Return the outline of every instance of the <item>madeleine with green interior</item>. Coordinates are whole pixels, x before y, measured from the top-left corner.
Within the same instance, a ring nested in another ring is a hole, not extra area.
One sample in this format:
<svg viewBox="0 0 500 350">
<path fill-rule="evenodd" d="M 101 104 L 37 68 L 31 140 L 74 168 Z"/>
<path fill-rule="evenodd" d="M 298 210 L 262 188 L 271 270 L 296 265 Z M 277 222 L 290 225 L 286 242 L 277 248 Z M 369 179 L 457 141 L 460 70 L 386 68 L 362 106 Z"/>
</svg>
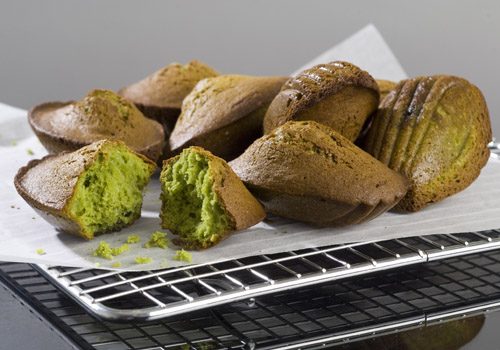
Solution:
<svg viewBox="0 0 500 350">
<path fill-rule="evenodd" d="M 45 219 L 59 229 L 86 239 L 93 239 L 95 235 L 120 229 L 130 225 L 140 217 L 143 197 L 143 191 L 156 167 L 154 163 L 147 158 L 133 151 L 120 141 L 101 140 L 74 152 L 47 156 L 39 160 L 33 160 L 19 170 L 15 178 L 15 186 L 19 194 Z"/>
<path fill-rule="evenodd" d="M 250 193 L 225 161 L 200 147 L 190 147 L 183 150 L 181 154 L 164 162 L 160 178 L 162 191 L 161 195 L 162 207 L 160 215 L 163 228 L 171 230 L 178 237 L 175 242 L 186 249 L 203 249 L 213 246 L 234 231 L 244 229 L 254 225 L 264 219 L 265 213 L 261 205 Z"/>
<path fill-rule="evenodd" d="M 478 88 L 463 78 L 444 75 L 418 77 L 401 81 L 387 96 L 382 102 L 363 141 L 363 148 L 384 164 L 408 178 L 411 185 L 409 191 L 397 206 L 400 210 L 413 212 L 440 201 L 467 188 L 479 175 L 482 168 L 486 165 L 490 154 L 488 144 L 492 139 L 492 134 L 489 114 L 485 99 Z"/>
</svg>

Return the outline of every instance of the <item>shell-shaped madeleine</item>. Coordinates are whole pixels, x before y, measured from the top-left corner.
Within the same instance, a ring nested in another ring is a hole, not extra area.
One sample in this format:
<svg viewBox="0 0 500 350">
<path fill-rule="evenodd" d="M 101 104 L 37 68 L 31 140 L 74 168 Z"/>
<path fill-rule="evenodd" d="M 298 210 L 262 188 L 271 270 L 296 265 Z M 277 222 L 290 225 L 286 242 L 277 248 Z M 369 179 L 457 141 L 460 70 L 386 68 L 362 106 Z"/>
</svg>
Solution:
<svg viewBox="0 0 500 350">
<path fill-rule="evenodd" d="M 283 86 L 280 93 L 275 97 L 268 110 L 264 119 L 264 132 L 268 133 L 288 121 L 312 120 L 328 126 L 353 142 L 358 136 L 365 122 L 376 110 L 379 102 L 379 91 L 376 81 L 365 71 L 350 63 L 338 61 L 325 64 L 321 64 L 308 69 L 289 79 Z"/>
<path fill-rule="evenodd" d="M 108 90 L 92 90 L 82 99 L 78 101 L 43 103 L 33 108 L 28 115 L 30 125 L 42 144 L 50 153 L 55 154 L 65 151 L 73 151 L 103 139 L 111 139 L 123 141 L 134 150 L 146 156 L 155 162 L 160 156 L 165 142 L 163 127 L 157 122 L 145 117 L 133 103 Z"/>
<path fill-rule="evenodd" d="M 136 104 L 143 106 L 152 106 L 166 108 L 174 108 L 180 110 L 183 100 L 200 80 L 210 77 L 214 77 L 218 75 L 216 71 L 202 62 L 194 60 L 184 65 L 177 63 L 170 64 L 153 73 L 142 80 L 121 89 L 118 93 Z"/>
<path fill-rule="evenodd" d="M 478 88 L 462 78 L 442 75 L 419 77 L 401 81 L 396 88 L 389 93 L 382 103 L 363 142 L 364 149 L 392 169 L 406 176 L 411 181 L 411 187 L 404 199 L 399 203 L 398 208 L 407 211 L 417 211 L 430 204 L 439 201 L 468 187 L 479 175 L 481 169 L 487 162 L 489 155 L 488 144 L 492 137 L 488 110 L 483 96 Z"/>
<path fill-rule="evenodd" d="M 177 153 L 190 146 L 199 146 L 226 160 L 233 159 L 244 151 L 247 146 L 262 134 L 262 123 L 264 115 L 270 103 L 279 91 L 282 85 L 286 81 L 287 77 L 261 77 L 237 75 L 223 75 L 201 80 L 183 102 L 181 114 L 170 137 L 170 147 L 173 153 Z"/>
<path fill-rule="evenodd" d="M 405 195 L 407 188 L 407 180 L 356 146 L 350 141 L 329 127 L 310 121 L 286 123 L 269 134 L 257 140 L 239 157 L 230 163 L 236 173 L 264 205 L 267 212 L 285 217 L 322 226 L 359 223 L 370 220 L 393 207 Z"/>
</svg>

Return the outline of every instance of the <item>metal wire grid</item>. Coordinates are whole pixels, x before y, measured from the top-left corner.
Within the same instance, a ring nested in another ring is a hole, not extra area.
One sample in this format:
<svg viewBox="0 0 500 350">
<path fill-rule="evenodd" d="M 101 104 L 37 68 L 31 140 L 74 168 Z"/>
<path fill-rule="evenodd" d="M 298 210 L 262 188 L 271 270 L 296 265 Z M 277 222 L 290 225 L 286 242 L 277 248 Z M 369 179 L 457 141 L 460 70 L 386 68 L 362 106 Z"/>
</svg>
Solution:
<svg viewBox="0 0 500 350">
<path fill-rule="evenodd" d="M 335 280 L 442 258 L 500 247 L 500 230 L 419 237 L 367 243 L 361 243 L 302 250 L 270 255 L 261 255 L 213 264 L 202 264 L 156 271 L 136 272 L 124 272 L 94 269 L 72 268 L 38 266 L 41 271 L 91 312 L 102 318 L 115 321 L 152 320 L 274 292 L 296 288 L 331 280 Z"/>
<path fill-rule="evenodd" d="M 0 265 L 0 277 L 61 329 L 83 349 L 113 350 L 118 349 L 220 349 L 257 348 L 261 349 L 284 348 L 315 349 L 327 344 L 346 343 L 376 333 L 382 333 L 415 326 L 425 322 L 432 323 L 443 319 L 481 312 L 497 307 L 500 303 L 500 250 L 486 252 L 441 260 L 342 280 L 263 296 L 243 302 L 238 302 L 155 321 L 143 322 L 114 323 L 101 320 L 90 314 L 66 295 L 47 282 L 43 276 L 29 265 L 12 263 Z M 136 304 L 130 297 L 122 300 L 120 307 L 126 309 Z"/>
</svg>

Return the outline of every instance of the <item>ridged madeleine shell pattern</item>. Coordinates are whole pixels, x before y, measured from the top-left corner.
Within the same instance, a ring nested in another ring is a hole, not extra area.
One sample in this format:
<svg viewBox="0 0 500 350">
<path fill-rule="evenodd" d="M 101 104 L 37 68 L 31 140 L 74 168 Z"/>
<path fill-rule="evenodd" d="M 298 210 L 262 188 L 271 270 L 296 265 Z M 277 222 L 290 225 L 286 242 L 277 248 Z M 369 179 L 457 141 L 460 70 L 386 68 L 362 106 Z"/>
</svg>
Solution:
<svg viewBox="0 0 500 350">
<path fill-rule="evenodd" d="M 280 92 L 271 103 L 264 120 L 264 132 L 268 133 L 277 127 L 291 120 L 312 120 L 329 126 L 353 142 L 358 136 L 367 118 L 376 111 L 379 101 L 379 90 L 376 82 L 369 73 L 348 62 L 337 61 L 318 65 L 306 70 L 291 78 L 284 84 Z"/>
<path fill-rule="evenodd" d="M 273 214 L 321 226 L 344 225 L 364 222 L 372 219 L 393 207 L 405 195 L 408 184 L 404 177 L 391 170 L 338 133 L 326 126 L 312 121 L 286 122 L 269 134 L 257 140 L 239 157 L 230 163 L 236 173 L 263 204 L 266 210 Z"/>
<path fill-rule="evenodd" d="M 479 89 L 464 79 L 452 76 L 438 75 L 437 76 L 419 77 L 402 81 L 384 99 L 364 141 L 364 149 L 392 169 L 406 176 L 411 181 L 411 187 L 404 199 L 399 203 L 398 208 L 407 211 L 417 211 L 430 204 L 441 200 L 468 187 L 479 175 L 481 169 L 487 162 L 489 155 L 488 144 L 492 137 L 488 111 L 484 98 Z"/>
</svg>

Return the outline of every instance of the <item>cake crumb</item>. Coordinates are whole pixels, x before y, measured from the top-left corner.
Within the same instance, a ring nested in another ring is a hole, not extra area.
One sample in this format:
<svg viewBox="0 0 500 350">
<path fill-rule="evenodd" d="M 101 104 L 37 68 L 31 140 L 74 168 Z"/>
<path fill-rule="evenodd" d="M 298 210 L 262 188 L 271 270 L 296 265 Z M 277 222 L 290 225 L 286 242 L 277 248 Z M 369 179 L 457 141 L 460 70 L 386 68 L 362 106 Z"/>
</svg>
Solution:
<svg viewBox="0 0 500 350">
<path fill-rule="evenodd" d="M 127 238 L 126 243 L 131 244 L 139 243 L 141 238 L 140 237 L 139 235 L 135 234 L 131 235 L 130 234 Z"/>
<path fill-rule="evenodd" d="M 93 256 L 99 257 L 110 260 L 113 259 L 112 250 L 112 249 L 106 241 L 101 241 L 95 251 L 93 252 Z"/>
<path fill-rule="evenodd" d="M 33 150 L 30 148 L 29 147 L 26 151 L 28 155 L 33 156 L 35 154 Z"/>
<path fill-rule="evenodd" d="M 118 268 L 122 266 L 121 262 L 117 261 L 118 262 L 114 262 L 111 266 L 114 268 Z"/>
<path fill-rule="evenodd" d="M 128 244 L 125 243 L 118 247 L 111 248 L 111 253 L 113 256 L 117 256 L 129 250 L 130 249 L 128 245 Z"/>
<path fill-rule="evenodd" d="M 40 248 L 36 250 L 36 253 L 39 255 L 45 255 L 46 253 L 44 249 Z"/>
<path fill-rule="evenodd" d="M 148 264 L 152 262 L 153 261 L 152 258 L 145 256 L 137 256 L 135 259 L 135 263 L 138 264 Z"/>
<path fill-rule="evenodd" d="M 12 146 L 17 146 L 17 141 L 16 140 L 12 140 L 11 143 Z"/>
<path fill-rule="evenodd" d="M 179 250 L 177 250 L 173 259 L 177 261 L 181 261 L 191 263 L 192 261 L 192 254 L 188 252 L 183 249 Z"/>
<path fill-rule="evenodd" d="M 97 262 L 93 264 L 95 265 L 94 266 L 98 268 L 99 267 L 102 265 L 98 262 Z"/>
<path fill-rule="evenodd" d="M 160 248 L 165 249 L 168 247 L 168 240 L 166 236 L 166 233 L 158 231 L 154 231 L 156 232 L 153 232 L 148 242 L 144 244 L 144 248 L 149 248 L 156 247 Z"/>
<path fill-rule="evenodd" d="M 104 241 L 101 241 L 96 249 L 93 253 L 93 256 L 100 257 L 105 259 L 112 260 L 114 255 L 115 256 L 119 255 L 124 252 L 129 250 L 129 248 L 128 244 L 122 244 L 121 246 L 117 247 L 111 247 L 108 242 Z"/>
</svg>

